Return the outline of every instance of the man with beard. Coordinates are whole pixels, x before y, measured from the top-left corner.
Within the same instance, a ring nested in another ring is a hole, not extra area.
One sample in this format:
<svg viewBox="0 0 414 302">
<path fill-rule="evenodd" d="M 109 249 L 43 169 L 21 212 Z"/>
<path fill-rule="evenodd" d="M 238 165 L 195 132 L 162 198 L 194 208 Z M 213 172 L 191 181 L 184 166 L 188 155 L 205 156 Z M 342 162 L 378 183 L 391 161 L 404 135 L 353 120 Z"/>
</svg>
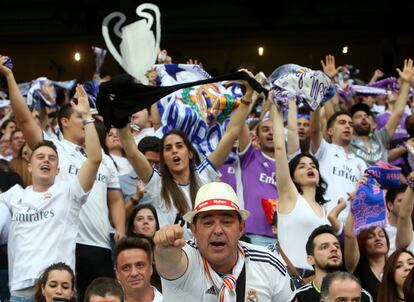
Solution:
<svg viewBox="0 0 414 302">
<path fill-rule="evenodd" d="M 400 77 L 400 92 L 393 111 L 384 127 L 378 130 L 372 131 L 373 129 L 370 119 L 371 113 L 368 105 L 361 103 L 353 105 L 350 110 L 354 129 L 355 132 L 350 144 L 350 149 L 356 156 L 361 158 L 366 162 L 368 166 L 375 164 L 378 160 L 387 161 L 387 147 L 398 126 L 403 115 L 408 98 L 410 83 L 414 78 L 414 74 L 413 61 L 410 59 L 404 61 L 404 66 L 403 71 L 397 69 Z"/>
<path fill-rule="evenodd" d="M 315 279 L 310 283 L 303 286 L 297 291 L 297 295 L 296 297 L 298 302 L 319 302 L 321 298 L 321 288 L 322 282 L 327 274 L 342 270 L 343 264 L 342 254 L 339 242 L 332 227 L 327 225 L 322 225 L 314 230 L 311 234 L 306 244 L 307 258 L 308 263 L 313 266 L 315 273 Z M 362 302 L 373 302 L 372 298 L 368 292 L 362 289 Z"/>
</svg>

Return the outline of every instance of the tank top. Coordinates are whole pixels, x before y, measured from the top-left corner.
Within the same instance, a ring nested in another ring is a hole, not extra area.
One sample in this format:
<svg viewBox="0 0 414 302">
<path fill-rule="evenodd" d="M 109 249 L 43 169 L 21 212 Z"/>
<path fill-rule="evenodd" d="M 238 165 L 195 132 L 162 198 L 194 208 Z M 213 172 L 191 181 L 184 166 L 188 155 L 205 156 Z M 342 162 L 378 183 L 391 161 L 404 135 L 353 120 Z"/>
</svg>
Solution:
<svg viewBox="0 0 414 302">
<path fill-rule="evenodd" d="M 306 243 L 310 235 L 314 229 L 321 225 L 330 224 L 327 218 L 326 210 L 322 205 L 323 213 L 323 217 L 319 217 L 304 198 L 299 194 L 295 206 L 291 212 L 287 214 L 282 214 L 278 212 L 278 236 L 281 248 L 296 268 L 313 270 L 312 266 L 307 263 Z"/>
</svg>

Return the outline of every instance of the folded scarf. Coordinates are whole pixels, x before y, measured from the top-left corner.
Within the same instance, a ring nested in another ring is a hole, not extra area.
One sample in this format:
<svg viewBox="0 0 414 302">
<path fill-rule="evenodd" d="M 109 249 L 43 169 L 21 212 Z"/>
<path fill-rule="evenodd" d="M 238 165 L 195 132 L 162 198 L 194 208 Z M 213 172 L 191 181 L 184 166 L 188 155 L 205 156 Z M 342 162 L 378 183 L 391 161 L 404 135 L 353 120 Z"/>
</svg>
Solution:
<svg viewBox="0 0 414 302">
<path fill-rule="evenodd" d="M 384 192 L 377 184 L 373 176 L 367 176 L 367 183 L 362 183 L 357 190 L 356 195 L 351 204 L 351 211 L 354 218 L 354 234 L 357 235 L 363 230 L 376 226 L 383 227 L 386 225 L 386 213 L 384 197 Z"/>
<path fill-rule="evenodd" d="M 371 166 L 366 169 L 365 173 L 367 173 L 376 179 L 376 180 L 381 186 L 389 188 L 392 187 L 396 187 L 400 186 L 400 182 L 401 168 L 387 163 L 382 161 L 378 161 L 374 166 Z"/>
</svg>

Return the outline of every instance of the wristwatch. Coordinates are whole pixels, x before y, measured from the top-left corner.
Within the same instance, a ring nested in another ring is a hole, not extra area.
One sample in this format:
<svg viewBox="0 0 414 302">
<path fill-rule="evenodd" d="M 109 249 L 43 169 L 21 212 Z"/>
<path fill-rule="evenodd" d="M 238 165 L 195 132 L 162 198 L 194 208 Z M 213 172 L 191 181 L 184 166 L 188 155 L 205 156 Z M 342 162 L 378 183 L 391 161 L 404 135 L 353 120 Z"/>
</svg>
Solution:
<svg viewBox="0 0 414 302">
<path fill-rule="evenodd" d="M 83 125 L 88 125 L 86 124 L 94 123 L 95 119 L 92 117 L 88 117 L 83 120 Z"/>
</svg>

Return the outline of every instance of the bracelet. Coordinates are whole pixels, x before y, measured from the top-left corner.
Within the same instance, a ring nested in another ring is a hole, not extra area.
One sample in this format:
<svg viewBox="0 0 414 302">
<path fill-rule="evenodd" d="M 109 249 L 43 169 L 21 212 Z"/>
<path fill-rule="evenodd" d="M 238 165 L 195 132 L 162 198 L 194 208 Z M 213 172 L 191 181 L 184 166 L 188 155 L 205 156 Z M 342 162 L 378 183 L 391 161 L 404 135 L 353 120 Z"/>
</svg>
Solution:
<svg viewBox="0 0 414 302">
<path fill-rule="evenodd" d="M 249 102 L 245 100 L 242 98 L 241 97 L 240 102 L 245 105 L 250 106 L 251 102 Z"/>
<path fill-rule="evenodd" d="M 94 123 L 95 119 L 92 117 L 87 117 L 89 118 L 85 118 L 83 121 L 83 125 L 88 125 L 86 124 Z"/>
<path fill-rule="evenodd" d="M 412 189 L 414 189 L 414 178 L 410 176 L 409 175 L 406 179 L 407 185 L 409 187 Z"/>
</svg>

